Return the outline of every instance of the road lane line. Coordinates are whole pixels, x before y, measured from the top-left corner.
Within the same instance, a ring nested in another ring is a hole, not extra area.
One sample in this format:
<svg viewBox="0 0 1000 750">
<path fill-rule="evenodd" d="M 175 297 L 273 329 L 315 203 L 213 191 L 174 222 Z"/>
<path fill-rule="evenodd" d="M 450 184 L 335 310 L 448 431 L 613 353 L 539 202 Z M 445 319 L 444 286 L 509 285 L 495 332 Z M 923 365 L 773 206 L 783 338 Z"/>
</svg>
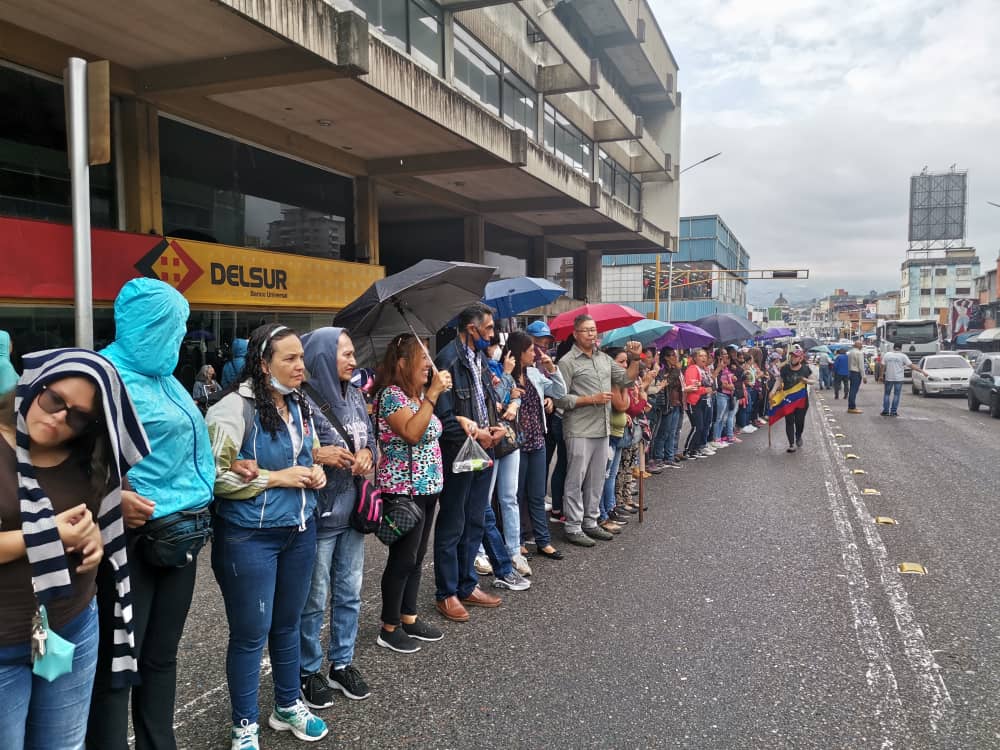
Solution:
<svg viewBox="0 0 1000 750">
<path fill-rule="evenodd" d="M 894 617 L 902 642 L 906 659 L 928 704 L 927 715 L 932 731 L 948 732 L 954 720 L 954 706 L 948 689 L 911 604 L 901 577 L 894 565 L 889 562 L 887 550 L 856 485 L 851 479 L 849 469 L 844 458 L 838 451 L 823 452 L 825 461 L 835 460 L 861 532 L 872 556 L 882 588 Z M 833 443 L 832 430 L 821 424 L 828 443 Z"/>
</svg>

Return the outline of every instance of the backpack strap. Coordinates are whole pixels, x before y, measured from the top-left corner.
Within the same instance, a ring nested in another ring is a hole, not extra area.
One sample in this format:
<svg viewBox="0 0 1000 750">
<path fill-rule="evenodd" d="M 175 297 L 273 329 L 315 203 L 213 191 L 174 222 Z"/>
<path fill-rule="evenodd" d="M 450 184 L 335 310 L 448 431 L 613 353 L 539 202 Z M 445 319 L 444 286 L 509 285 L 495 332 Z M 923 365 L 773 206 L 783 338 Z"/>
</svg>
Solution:
<svg viewBox="0 0 1000 750">
<path fill-rule="evenodd" d="M 318 390 L 308 382 L 304 382 L 301 388 L 319 407 L 321 411 L 344 440 L 351 453 L 357 453 L 353 437 L 347 431 L 337 416 L 332 410 L 328 401 L 324 400 Z"/>
</svg>

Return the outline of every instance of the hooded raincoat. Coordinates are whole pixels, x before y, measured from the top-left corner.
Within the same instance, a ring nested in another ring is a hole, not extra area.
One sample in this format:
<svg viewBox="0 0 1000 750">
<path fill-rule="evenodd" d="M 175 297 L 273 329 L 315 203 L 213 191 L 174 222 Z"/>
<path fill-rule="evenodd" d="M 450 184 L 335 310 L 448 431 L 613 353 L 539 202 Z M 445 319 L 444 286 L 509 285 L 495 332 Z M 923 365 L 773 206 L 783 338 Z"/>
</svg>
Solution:
<svg viewBox="0 0 1000 750">
<path fill-rule="evenodd" d="M 304 336 L 305 365 L 309 374 L 309 384 L 318 391 L 322 398 L 321 403 L 311 403 L 319 440 L 322 445 L 333 445 L 350 449 L 341 435 L 324 417 L 321 408 L 325 402 L 353 440 L 355 453 L 365 448 L 372 450 L 374 458 L 374 441 L 364 399 L 360 390 L 355 386 L 340 380 L 337 368 L 337 354 L 340 338 L 345 329 L 335 327 L 322 327 Z M 350 512 L 357 499 L 357 492 L 351 471 L 326 466 L 327 483 L 325 488 L 319 491 L 319 534 L 340 530 L 349 526 Z"/>
<path fill-rule="evenodd" d="M 0 330 L 0 395 L 5 394 L 14 389 L 18 380 L 18 375 L 10 361 L 11 347 L 11 339 L 8 332 Z"/>
<path fill-rule="evenodd" d="M 232 384 L 237 381 L 244 368 L 248 344 L 248 340 L 243 338 L 235 338 L 232 343 L 231 358 L 224 364 L 221 375 L 220 383 L 223 388 L 227 388 Z"/>
<path fill-rule="evenodd" d="M 164 282 L 149 278 L 136 278 L 125 284 L 114 302 L 116 340 L 100 352 L 115 365 L 125 383 L 149 439 L 150 455 L 127 473 L 129 481 L 136 493 L 155 501 L 154 520 L 178 511 L 204 508 L 212 501 L 215 469 L 205 422 L 186 389 L 172 374 L 176 366 L 189 312 L 188 303 L 179 292 Z"/>
</svg>

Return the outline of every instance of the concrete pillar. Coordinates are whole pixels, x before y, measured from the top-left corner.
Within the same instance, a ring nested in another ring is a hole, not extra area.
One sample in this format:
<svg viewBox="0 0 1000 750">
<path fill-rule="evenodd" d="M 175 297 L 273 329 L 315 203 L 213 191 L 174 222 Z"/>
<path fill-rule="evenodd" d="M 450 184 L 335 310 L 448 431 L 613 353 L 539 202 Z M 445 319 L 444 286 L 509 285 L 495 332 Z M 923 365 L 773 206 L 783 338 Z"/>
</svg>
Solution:
<svg viewBox="0 0 1000 750">
<path fill-rule="evenodd" d="M 483 216 L 476 216 L 468 216 L 464 218 L 464 261 L 472 263 L 485 264 L 485 222 Z"/>
<path fill-rule="evenodd" d="M 601 302 L 602 282 L 602 253 L 598 250 L 588 250 L 585 252 L 586 270 L 586 300 L 591 303 Z"/>
<path fill-rule="evenodd" d="M 356 255 L 357 260 L 375 265 L 380 264 L 379 217 L 375 179 L 359 176 L 355 181 L 355 233 Z"/>
<path fill-rule="evenodd" d="M 454 13 L 451 11 L 444 11 L 442 15 L 443 62 L 443 69 L 442 74 L 444 79 L 449 83 L 453 83 L 454 73 Z"/>
<path fill-rule="evenodd" d="M 163 234 L 162 202 L 158 132 L 158 111 L 155 106 L 143 101 L 132 99 L 122 99 L 120 107 L 122 162 L 124 185 L 125 229 L 130 232 Z"/>
<path fill-rule="evenodd" d="M 528 276 L 538 278 L 545 278 L 547 274 L 547 260 L 548 256 L 547 247 L 547 239 L 544 237 L 532 237 L 533 244 L 532 249 L 527 259 L 526 269 Z"/>
</svg>

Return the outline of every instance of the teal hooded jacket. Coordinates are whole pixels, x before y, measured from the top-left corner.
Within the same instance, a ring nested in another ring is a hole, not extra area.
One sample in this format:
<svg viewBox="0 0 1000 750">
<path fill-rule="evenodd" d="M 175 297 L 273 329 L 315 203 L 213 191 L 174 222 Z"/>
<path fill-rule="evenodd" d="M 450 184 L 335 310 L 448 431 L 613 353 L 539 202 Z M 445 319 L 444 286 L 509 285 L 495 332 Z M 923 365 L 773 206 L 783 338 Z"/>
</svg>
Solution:
<svg viewBox="0 0 1000 750">
<path fill-rule="evenodd" d="M 116 340 L 100 352 L 114 364 L 122 376 L 149 439 L 151 450 L 150 455 L 127 473 L 134 491 L 156 502 L 153 519 L 179 511 L 203 508 L 213 500 L 215 468 L 206 425 L 189 393 L 172 374 L 176 367 L 189 313 L 189 305 L 181 294 L 164 282 L 149 278 L 137 278 L 126 283 L 116 298 L 114 307 Z"/>
<path fill-rule="evenodd" d="M 11 340 L 8 332 L 0 330 L 0 395 L 5 394 L 14 389 L 18 381 L 19 377 L 10 360 L 11 348 L 10 344 Z"/>
</svg>

